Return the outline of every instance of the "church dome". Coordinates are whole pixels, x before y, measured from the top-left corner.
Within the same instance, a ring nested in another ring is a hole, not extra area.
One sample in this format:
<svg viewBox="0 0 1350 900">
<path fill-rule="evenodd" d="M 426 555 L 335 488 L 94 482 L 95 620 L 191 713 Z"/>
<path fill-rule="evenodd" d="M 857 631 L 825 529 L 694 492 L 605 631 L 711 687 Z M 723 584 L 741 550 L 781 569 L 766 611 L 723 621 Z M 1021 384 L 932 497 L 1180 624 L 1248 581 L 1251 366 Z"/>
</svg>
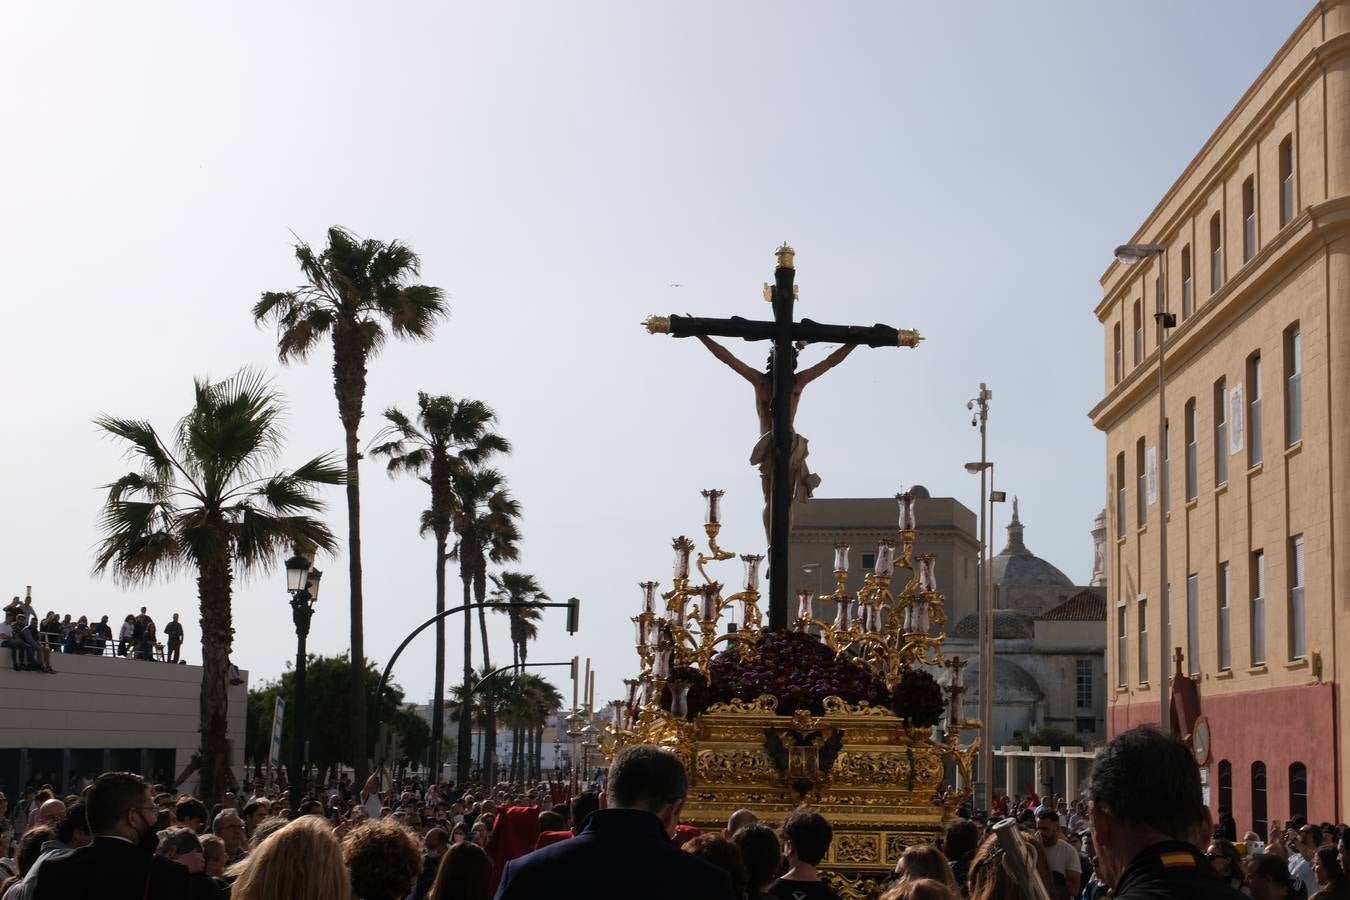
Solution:
<svg viewBox="0 0 1350 900">
<path fill-rule="evenodd" d="M 991 560 L 991 571 L 993 582 L 1001 586 L 1073 586 L 1073 582 L 1052 564 L 1032 553 L 1023 542 L 1024 528 L 1019 518 L 1018 501 L 1014 498 L 1012 519 L 1008 527 L 1008 545 Z"/>
</svg>

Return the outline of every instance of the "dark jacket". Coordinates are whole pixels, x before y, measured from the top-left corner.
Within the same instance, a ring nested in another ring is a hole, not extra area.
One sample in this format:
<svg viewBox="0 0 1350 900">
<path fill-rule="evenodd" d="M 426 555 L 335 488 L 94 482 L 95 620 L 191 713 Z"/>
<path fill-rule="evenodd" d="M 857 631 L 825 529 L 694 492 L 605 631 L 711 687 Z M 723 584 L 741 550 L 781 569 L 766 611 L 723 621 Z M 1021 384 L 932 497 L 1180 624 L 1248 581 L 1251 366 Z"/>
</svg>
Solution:
<svg viewBox="0 0 1350 900">
<path fill-rule="evenodd" d="M 574 838 L 545 847 L 507 863 L 496 896 L 497 900 L 528 900 L 547 897 L 585 897 L 589 900 L 629 900 L 640 896 L 644 900 L 733 900 L 729 874 L 713 865 L 673 846 L 656 815 L 640 810 L 604 809 L 591 814 L 583 831 Z"/>
<path fill-rule="evenodd" d="M 95 897 L 99 900 L 190 900 L 192 893 L 187 868 L 175 862 L 148 854 L 129 843 L 114 837 L 96 836 L 93 843 L 59 858 L 43 860 L 33 895 L 34 900 L 70 900 L 81 897 Z"/>
<path fill-rule="evenodd" d="M 1206 858 L 1193 846 L 1184 842 L 1170 841 L 1151 846 L 1136 856 L 1125 869 L 1118 880 L 1114 894 L 1115 900 L 1170 900 L 1175 897 L 1192 900 L 1246 900 L 1244 895 L 1230 887 L 1213 869 Z"/>
</svg>

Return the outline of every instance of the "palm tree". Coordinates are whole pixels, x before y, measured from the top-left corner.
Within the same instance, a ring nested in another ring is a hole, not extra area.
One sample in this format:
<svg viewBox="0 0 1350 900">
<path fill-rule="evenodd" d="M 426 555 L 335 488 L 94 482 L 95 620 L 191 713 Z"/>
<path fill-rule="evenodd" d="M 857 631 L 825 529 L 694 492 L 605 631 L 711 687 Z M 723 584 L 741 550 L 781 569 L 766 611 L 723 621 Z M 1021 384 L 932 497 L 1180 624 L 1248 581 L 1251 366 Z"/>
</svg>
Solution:
<svg viewBox="0 0 1350 900">
<path fill-rule="evenodd" d="M 495 611 L 507 614 L 510 618 L 510 632 L 513 648 L 513 665 L 519 670 L 524 667 L 527 657 L 527 643 L 538 636 L 538 622 L 542 617 L 540 604 L 550 602 L 550 598 L 540 587 L 535 577 L 525 573 L 507 571 L 500 574 L 490 576 L 494 589 L 491 595 L 498 605 L 494 607 Z"/>
<path fill-rule="evenodd" d="M 190 571 L 196 572 L 200 611 L 203 669 L 200 691 L 201 796 L 218 798 L 229 779 L 227 735 L 229 662 L 233 635 L 231 606 L 233 577 L 263 568 L 294 544 L 309 554 L 316 548 L 331 552 L 337 544 L 326 525 L 310 515 L 324 508 L 314 491 L 317 486 L 342 484 L 346 473 L 334 456 L 319 456 L 288 472 L 268 473 L 281 449 L 281 398 L 261 374 L 246 369 L 223 381 L 194 380 L 195 402 L 167 444 L 148 421 L 103 416 L 94 424 L 128 444 L 128 456 L 141 466 L 110 484 L 100 517 L 102 536 L 92 568 L 97 575 L 110 570 L 119 582 L 132 586 Z"/>
<path fill-rule="evenodd" d="M 542 757 L 543 735 L 549 717 L 563 706 L 563 696 L 552 683 L 537 675 L 528 674 L 523 677 L 531 683 L 531 694 L 535 701 L 533 724 L 534 735 L 532 765 L 528 777 L 532 782 L 542 778 Z"/>
<path fill-rule="evenodd" d="M 432 532 L 436 545 L 436 614 L 444 614 L 446 592 L 445 575 L 448 541 L 451 532 L 455 501 L 451 479 L 452 472 L 479 465 L 493 454 L 510 452 L 507 440 L 489 429 L 497 417 L 487 405 L 475 400 L 455 400 L 448 396 L 431 396 L 419 391 L 416 422 L 392 406 L 383 413 L 389 424 L 374 440 L 391 439 L 373 448 L 374 455 L 388 457 L 388 473 L 392 477 L 401 472 L 418 476 L 431 488 L 431 507 L 423 513 L 421 533 Z M 444 717 L 445 624 L 439 619 L 436 625 L 436 654 L 430 756 L 433 777 L 438 780 Z M 465 610 L 466 622 L 471 614 Z"/>
<path fill-rule="evenodd" d="M 484 670 L 491 670 L 490 651 L 487 640 L 485 611 L 482 606 L 486 598 L 486 570 L 488 562 L 499 563 L 515 560 L 518 556 L 520 506 L 511 495 L 500 472 L 493 469 L 467 468 L 451 475 L 455 504 L 452 525 L 458 539 L 448 556 L 459 561 L 464 604 L 479 603 Z M 461 721 L 460 747 L 457 759 L 457 777 L 461 782 L 467 777 L 470 761 L 466 725 Z M 490 748 L 487 763 L 490 770 L 495 753 L 495 719 L 491 697 L 493 689 L 491 680 L 487 689 L 489 694 L 487 742 Z M 471 682 L 471 618 L 466 615 L 464 642 L 464 684 Z"/>
<path fill-rule="evenodd" d="M 363 415 L 368 360 L 380 350 L 390 330 L 397 338 L 429 339 L 435 322 L 448 312 L 442 290 L 436 287 L 407 282 L 421 271 L 419 255 L 402 243 L 360 238 L 337 226 L 327 229 L 328 246 L 318 255 L 306 242 L 296 245 L 295 255 L 307 283 L 289 291 L 265 292 L 251 310 L 256 322 L 276 321 L 279 359 L 284 363 L 306 358 L 328 334 L 334 350 L 333 377 L 339 415 L 345 434 L 352 676 L 349 701 L 353 763 L 358 784 L 366 778 L 367 761 L 366 686 L 360 675 L 364 671 L 362 570 L 361 566 L 358 428 Z"/>
</svg>

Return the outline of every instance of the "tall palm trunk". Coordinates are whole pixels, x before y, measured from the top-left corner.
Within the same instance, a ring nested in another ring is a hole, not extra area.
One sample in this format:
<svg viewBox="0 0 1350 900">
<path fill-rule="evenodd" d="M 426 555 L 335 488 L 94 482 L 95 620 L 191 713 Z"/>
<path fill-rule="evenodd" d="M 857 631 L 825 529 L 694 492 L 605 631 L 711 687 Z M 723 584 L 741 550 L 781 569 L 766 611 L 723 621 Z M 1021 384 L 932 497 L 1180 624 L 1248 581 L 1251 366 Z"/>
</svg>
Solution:
<svg viewBox="0 0 1350 900">
<path fill-rule="evenodd" d="M 334 329 L 334 388 L 345 433 L 346 495 L 348 510 L 348 535 L 351 675 L 348 702 L 351 762 L 355 772 L 355 784 L 363 784 L 368 775 L 367 755 L 369 751 L 363 630 L 363 604 L 360 526 L 360 503 L 358 431 L 366 386 L 365 352 L 355 324 L 339 320 Z"/>
<path fill-rule="evenodd" d="M 491 670 L 490 652 L 486 624 L 486 609 L 484 605 L 486 598 L 486 562 L 482 557 L 481 546 L 478 550 L 473 576 L 474 598 L 477 604 L 482 645 L 483 667 L 487 672 Z M 486 689 L 486 748 L 483 768 L 488 785 L 495 782 L 496 759 L 496 732 L 495 687 L 493 681 L 489 681 Z"/>
<path fill-rule="evenodd" d="M 472 764 L 472 705 L 470 693 L 473 686 L 471 646 L 472 640 L 472 616 L 467 608 L 471 598 L 471 578 L 463 556 L 464 549 L 461 544 L 461 577 L 463 588 L 463 602 L 466 607 L 463 619 L 463 689 L 461 704 L 457 752 L 456 779 L 462 790 L 470 777 Z"/>
<path fill-rule="evenodd" d="M 537 781 L 542 780 L 542 746 L 544 726 L 539 724 L 535 729 L 534 742 L 534 754 L 533 769 L 531 777 L 532 781 Z"/>
<path fill-rule="evenodd" d="M 428 767 L 433 783 L 440 782 L 443 737 L 444 731 L 444 704 L 446 649 L 446 633 L 444 619 L 438 618 L 436 626 L 436 649 L 430 756 Z M 445 612 L 446 605 L 446 556 L 447 536 L 438 531 L 436 537 L 436 612 L 438 617 Z"/>
<path fill-rule="evenodd" d="M 214 802 L 223 795 L 229 782 L 228 711 L 229 660 L 233 635 L 231 609 L 232 589 L 231 561 L 228 552 L 222 552 L 219 557 L 200 567 L 198 581 L 203 668 L 200 689 L 201 754 L 199 794 L 209 802 Z"/>
</svg>

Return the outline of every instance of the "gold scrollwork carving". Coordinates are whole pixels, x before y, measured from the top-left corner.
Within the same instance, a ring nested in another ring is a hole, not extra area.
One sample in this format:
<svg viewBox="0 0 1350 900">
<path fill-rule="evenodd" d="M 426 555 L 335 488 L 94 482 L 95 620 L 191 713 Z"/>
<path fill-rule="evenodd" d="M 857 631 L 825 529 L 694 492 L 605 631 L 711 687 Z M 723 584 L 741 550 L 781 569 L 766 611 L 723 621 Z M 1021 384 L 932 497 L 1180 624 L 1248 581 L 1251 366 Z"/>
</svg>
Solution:
<svg viewBox="0 0 1350 900">
<path fill-rule="evenodd" d="M 854 751 L 844 750 L 838 756 L 832 770 L 832 778 L 835 783 L 863 783 L 876 786 L 903 786 L 910 778 L 911 764 L 907 754 L 893 751 Z"/>
<path fill-rule="evenodd" d="M 852 878 L 839 872 L 821 872 L 822 879 L 826 881 L 841 900 L 871 900 L 879 895 L 885 887 L 885 876 L 881 874 L 872 876 L 862 875 Z"/>
<path fill-rule="evenodd" d="M 860 701 L 856 704 L 851 704 L 836 696 L 830 696 L 823 699 L 823 708 L 827 716 L 834 715 L 862 716 L 876 718 L 894 718 L 893 713 L 884 706 L 873 706 L 866 701 Z"/>
<path fill-rule="evenodd" d="M 695 770 L 700 784 L 745 784 L 768 780 L 774 772 L 771 762 L 762 750 L 714 750 L 704 749 L 697 752 Z"/>
<path fill-rule="evenodd" d="M 845 833 L 834 834 L 834 858 L 836 862 L 852 864 L 881 864 L 878 835 L 874 833 Z"/>
<path fill-rule="evenodd" d="M 729 702 L 712 704 L 705 714 L 734 714 L 738 713 L 749 714 L 777 714 L 778 699 L 774 695 L 762 694 L 752 701 L 744 701 L 738 698 L 732 698 Z"/>
</svg>

